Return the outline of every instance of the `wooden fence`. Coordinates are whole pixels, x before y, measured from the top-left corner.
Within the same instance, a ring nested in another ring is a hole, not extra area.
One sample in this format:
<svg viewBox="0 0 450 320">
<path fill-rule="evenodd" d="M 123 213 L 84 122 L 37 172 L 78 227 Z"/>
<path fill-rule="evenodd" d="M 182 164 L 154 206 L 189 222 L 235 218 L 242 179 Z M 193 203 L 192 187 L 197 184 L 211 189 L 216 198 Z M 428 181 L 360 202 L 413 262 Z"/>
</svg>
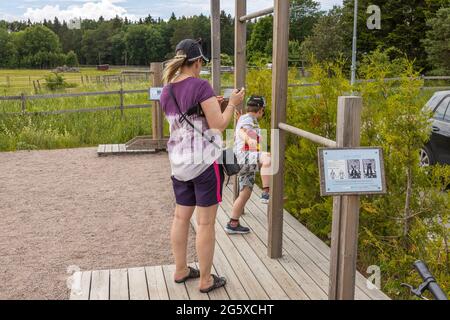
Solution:
<svg viewBox="0 0 450 320">
<path fill-rule="evenodd" d="M 127 94 L 137 94 L 148 93 L 148 90 L 144 89 L 140 90 L 124 90 L 122 89 L 117 91 L 93 92 L 76 93 L 66 94 L 54 94 L 32 95 L 27 95 L 23 94 L 16 96 L 0 96 L 0 101 L 20 101 L 21 105 L 21 112 L 4 112 L 0 114 L 5 115 L 53 115 L 73 113 L 84 113 L 104 111 L 120 110 L 123 117 L 124 110 L 133 109 L 138 109 L 151 108 L 153 104 L 125 105 L 124 102 L 124 96 Z M 48 111 L 42 111 L 32 112 L 27 110 L 27 101 L 46 99 L 68 98 L 75 97 L 102 96 L 106 95 L 118 95 L 119 97 L 117 106 L 111 106 L 90 108 L 72 109 Z"/>
</svg>

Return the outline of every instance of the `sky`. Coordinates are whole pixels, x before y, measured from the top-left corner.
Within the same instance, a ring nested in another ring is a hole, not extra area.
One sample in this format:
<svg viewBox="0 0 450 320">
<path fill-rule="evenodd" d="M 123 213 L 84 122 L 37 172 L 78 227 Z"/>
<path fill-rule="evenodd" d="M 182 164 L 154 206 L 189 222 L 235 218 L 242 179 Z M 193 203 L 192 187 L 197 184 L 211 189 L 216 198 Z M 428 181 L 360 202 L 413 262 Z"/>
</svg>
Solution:
<svg viewBox="0 0 450 320">
<path fill-rule="evenodd" d="M 75 18 L 86 18 L 95 19 L 102 16 L 106 19 L 112 18 L 117 15 L 121 17 L 127 17 L 133 20 L 148 16 L 149 13 L 155 18 L 160 17 L 164 19 L 168 19 L 173 11 L 178 16 L 184 15 L 187 16 L 197 15 L 201 13 L 209 15 L 210 0 L 100 0 L 0 0 L 0 20 L 25 20 L 29 19 L 35 22 L 41 21 L 44 19 L 52 19 L 56 16 L 61 20 L 69 20 Z M 248 13 L 273 6 L 273 0 L 248 0 Z M 322 10 L 330 9 L 335 5 L 342 5 L 342 0 L 315 0 L 321 3 Z M 234 0 L 221 0 L 222 9 L 230 13 L 234 13 Z"/>
</svg>

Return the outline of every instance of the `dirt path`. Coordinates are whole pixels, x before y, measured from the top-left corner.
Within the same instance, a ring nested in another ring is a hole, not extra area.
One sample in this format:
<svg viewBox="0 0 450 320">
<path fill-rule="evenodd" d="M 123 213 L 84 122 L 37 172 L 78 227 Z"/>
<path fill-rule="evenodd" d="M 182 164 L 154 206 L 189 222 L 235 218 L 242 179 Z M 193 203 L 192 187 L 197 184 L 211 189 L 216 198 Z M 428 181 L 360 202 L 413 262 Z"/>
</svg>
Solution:
<svg viewBox="0 0 450 320">
<path fill-rule="evenodd" d="M 0 153 L 0 299 L 68 299 L 68 291 L 66 286 L 67 268 L 72 265 L 87 270 L 149 266 L 173 263 L 170 247 L 169 233 L 174 207 L 174 202 L 170 179 L 170 171 L 167 154 L 98 158 L 95 149 L 73 149 L 65 150 L 7 153 Z M 191 231 L 189 261 L 195 261 L 193 235 Z"/>
</svg>

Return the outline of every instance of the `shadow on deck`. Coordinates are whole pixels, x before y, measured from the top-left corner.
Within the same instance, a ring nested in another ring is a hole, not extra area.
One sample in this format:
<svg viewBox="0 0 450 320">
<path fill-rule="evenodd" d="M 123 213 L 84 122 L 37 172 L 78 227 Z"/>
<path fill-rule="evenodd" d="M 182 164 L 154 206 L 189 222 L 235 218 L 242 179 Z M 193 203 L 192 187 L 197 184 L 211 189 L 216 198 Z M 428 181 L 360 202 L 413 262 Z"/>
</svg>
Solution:
<svg viewBox="0 0 450 320">
<path fill-rule="evenodd" d="M 256 190 L 247 206 L 242 222 L 253 230 L 251 234 L 229 236 L 224 232 L 223 227 L 229 219 L 232 203 L 232 190 L 228 187 L 224 192 L 223 202 L 219 209 L 216 227 L 216 251 L 213 271 L 227 278 L 228 282 L 227 287 L 205 295 L 200 293 L 197 288 L 198 283 L 193 281 L 180 285 L 174 283 L 173 278 L 174 266 L 161 266 L 114 270 L 88 271 L 75 274 L 74 279 L 80 279 L 79 291 L 73 289 L 70 296 L 71 300 L 204 300 L 265 300 L 269 299 L 278 300 L 286 299 L 299 300 L 322 300 L 328 298 L 330 248 L 301 224 L 286 211 L 284 215 L 284 253 L 282 259 L 272 260 L 267 255 L 267 206 L 260 203 L 257 195 L 261 190 Z M 380 291 L 368 289 L 365 278 L 358 272 L 356 280 L 356 300 L 385 300 L 390 298 Z M 195 218 L 192 223 L 196 230 Z"/>
</svg>

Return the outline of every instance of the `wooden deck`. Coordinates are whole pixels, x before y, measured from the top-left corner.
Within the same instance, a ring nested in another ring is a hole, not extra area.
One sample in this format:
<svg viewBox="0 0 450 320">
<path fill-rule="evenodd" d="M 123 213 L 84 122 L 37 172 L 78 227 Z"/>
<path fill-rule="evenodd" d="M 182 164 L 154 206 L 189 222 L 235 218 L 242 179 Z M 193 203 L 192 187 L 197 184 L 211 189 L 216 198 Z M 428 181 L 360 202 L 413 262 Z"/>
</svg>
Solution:
<svg viewBox="0 0 450 320">
<path fill-rule="evenodd" d="M 156 150 L 127 150 L 126 145 L 124 144 L 110 144 L 108 145 L 99 145 L 98 147 L 97 154 L 100 156 L 106 156 L 125 155 L 129 155 L 148 154 L 152 154 L 156 152 Z"/>
<path fill-rule="evenodd" d="M 218 212 L 217 223 L 216 251 L 214 263 L 214 272 L 226 277 L 228 281 L 227 287 L 205 295 L 199 293 L 196 280 L 182 285 L 175 284 L 173 280 L 174 266 L 162 266 L 135 268 L 119 270 L 88 271 L 78 274 L 81 278 L 81 291 L 71 293 L 71 300 L 181 300 L 271 300 L 320 300 L 327 299 L 329 280 L 329 266 L 330 248 L 308 230 L 286 211 L 284 218 L 284 256 L 278 260 L 273 260 L 267 257 L 267 206 L 260 204 L 258 197 L 260 190 L 256 190 L 246 209 L 242 222 L 252 229 L 252 234 L 229 236 L 222 230 L 231 212 L 232 198 L 231 188 L 227 187 L 224 193 L 224 200 Z M 379 290 L 369 290 L 366 285 L 366 279 L 358 273 L 356 281 L 356 300 L 385 300 L 389 298 Z M 194 230 L 196 225 L 193 218 Z"/>
</svg>

